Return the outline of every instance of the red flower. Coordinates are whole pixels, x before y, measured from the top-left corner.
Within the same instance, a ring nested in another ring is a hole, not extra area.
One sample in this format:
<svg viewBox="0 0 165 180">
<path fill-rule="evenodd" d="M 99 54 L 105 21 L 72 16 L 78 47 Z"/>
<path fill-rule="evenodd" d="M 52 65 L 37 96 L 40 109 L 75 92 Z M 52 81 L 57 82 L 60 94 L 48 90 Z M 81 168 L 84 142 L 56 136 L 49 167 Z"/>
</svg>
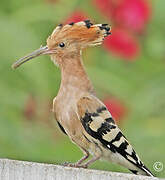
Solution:
<svg viewBox="0 0 165 180">
<path fill-rule="evenodd" d="M 65 22 L 65 24 L 68 24 L 74 22 L 74 23 L 88 19 L 85 13 L 79 10 L 75 11 L 74 11 Z"/>
<path fill-rule="evenodd" d="M 113 5 L 112 0 L 93 0 L 93 2 L 97 8 L 101 11 L 102 14 L 109 18 L 111 18 L 114 8 Z"/>
<path fill-rule="evenodd" d="M 135 38 L 130 34 L 128 32 L 121 29 L 119 29 L 115 28 L 117 29 L 112 29 L 112 35 L 107 37 L 104 42 L 104 46 L 107 50 L 115 53 L 128 60 L 133 60 L 139 53 L 139 45 Z"/>
<path fill-rule="evenodd" d="M 121 1 L 118 5 L 114 13 L 114 18 L 115 22 L 123 26 L 136 32 L 141 32 L 144 28 L 146 24 L 150 18 L 151 13 L 150 11 L 150 7 L 148 1 L 149 0 L 121 0 Z"/>
<path fill-rule="evenodd" d="M 103 101 L 109 111 L 114 119 L 116 120 L 114 121 L 120 121 L 126 114 L 126 109 L 124 105 L 118 100 L 114 98 L 108 98 Z"/>
<path fill-rule="evenodd" d="M 130 30 L 130 29 L 136 32 L 140 32 L 144 29 L 145 25 L 148 21 L 150 19 L 151 13 L 151 9 L 148 0 L 94 0 L 94 2 L 93 2 L 96 6 L 101 12 L 104 15 L 119 25 L 121 25 L 126 28 Z"/>
</svg>

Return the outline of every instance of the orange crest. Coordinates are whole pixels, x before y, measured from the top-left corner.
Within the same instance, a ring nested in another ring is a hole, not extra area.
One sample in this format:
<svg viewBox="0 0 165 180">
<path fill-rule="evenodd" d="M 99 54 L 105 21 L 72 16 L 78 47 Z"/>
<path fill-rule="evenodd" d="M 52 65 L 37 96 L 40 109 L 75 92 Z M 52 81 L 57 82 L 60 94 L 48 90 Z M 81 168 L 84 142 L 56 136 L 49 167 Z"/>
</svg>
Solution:
<svg viewBox="0 0 165 180">
<path fill-rule="evenodd" d="M 47 42 L 48 48 L 53 49 L 61 43 L 65 43 L 69 45 L 75 45 L 81 49 L 87 47 L 87 46 L 91 46 L 100 45 L 104 39 L 104 37 L 109 36 L 107 35 L 111 34 L 110 29 L 110 27 L 108 27 L 108 24 L 98 24 L 94 25 L 88 20 L 84 21 L 83 21 L 76 23 L 72 23 L 65 25 L 64 26 L 60 24 L 61 25 L 57 26 L 51 35 L 47 40 Z"/>
</svg>

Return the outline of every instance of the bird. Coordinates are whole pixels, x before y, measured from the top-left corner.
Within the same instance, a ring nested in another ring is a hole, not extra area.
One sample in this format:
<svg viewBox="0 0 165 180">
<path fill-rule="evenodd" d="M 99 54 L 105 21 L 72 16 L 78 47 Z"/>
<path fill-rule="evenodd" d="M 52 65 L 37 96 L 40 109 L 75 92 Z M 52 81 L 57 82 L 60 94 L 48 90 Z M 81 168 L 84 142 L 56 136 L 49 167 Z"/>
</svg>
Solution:
<svg viewBox="0 0 165 180">
<path fill-rule="evenodd" d="M 57 94 L 53 101 L 53 113 L 56 121 L 60 128 L 70 139 L 74 143 L 81 149 L 84 155 L 81 159 L 74 163 L 63 163 L 66 166 L 81 168 L 86 168 L 97 160 L 105 160 L 123 166 L 128 169 L 134 174 L 139 175 L 154 176 L 141 160 L 127 139 L 117 125 L 111 114 L 103 103 L 97 97 L 93 86 L 85 70 L 82 59 L 82 50 L 86 48 L 102 44 L 105 38 L 111 34 L 111 27 L 107 24 L 93 24 L 89 19 L 75 23 L 63 24 L 58 25 L 47 39 L 46 45 L 41 47 L 33 52 L 21 58 L 12 65 L 12 68 L 15 69 L 24 63 L 38 56 L 45 55 L 49 55 L 54 64 L 60 68 L 61 74 L 61 83 Z M 92 158 L 88 160 L 88 159 L 91 154 Z"/>
</svg>

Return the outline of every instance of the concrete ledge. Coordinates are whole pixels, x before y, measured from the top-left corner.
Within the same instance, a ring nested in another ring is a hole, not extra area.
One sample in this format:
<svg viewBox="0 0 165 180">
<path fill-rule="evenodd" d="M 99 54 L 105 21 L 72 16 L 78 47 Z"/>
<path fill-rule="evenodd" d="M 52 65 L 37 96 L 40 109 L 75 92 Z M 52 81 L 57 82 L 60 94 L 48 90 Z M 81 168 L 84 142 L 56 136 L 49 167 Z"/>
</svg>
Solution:
<svg viewBox="0 0 165 180">
<path fill-rule="evenodd" d="M 138 176 L 130 174 L 121 173 L 117 173 L 105 171 L 94 170 L 78 168 L 63 167 L 63 166 L 48 164 L 36 163 L 32 162 L 28 162 L 13 160 L 4 159 L 0 159 L 0 180 L 157 180 L 160 178 L 154 178 L 143 176 Z"/>
</svg>

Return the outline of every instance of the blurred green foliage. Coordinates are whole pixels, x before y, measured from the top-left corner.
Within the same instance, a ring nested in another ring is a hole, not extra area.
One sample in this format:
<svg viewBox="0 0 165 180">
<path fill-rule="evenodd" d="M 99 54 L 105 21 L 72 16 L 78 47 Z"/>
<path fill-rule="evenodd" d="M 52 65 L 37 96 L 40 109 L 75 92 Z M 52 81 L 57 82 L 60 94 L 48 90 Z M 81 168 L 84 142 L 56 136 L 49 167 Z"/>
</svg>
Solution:
<svg viewBox="0 0 165 180">
<path fill-rule="evenodd" d="M 80 8 L 93 19 L 97 22 L 105 22 L 104 18 L 95 8 L 90 1 L 73 0 L 69 1 L 65 0 L 58 0 L 54 3 L 44 0 L 16 0 L 11 0 L 7 1 L 3 0 L 0 3 L 0 59 L 1 59 L 0 72 L 0 157 L 33 161 L 53 163 L 61 163 L 65 161 L 77 161 L 82 155 L 78 148 L 70 142 L 68 138 L 60 132 L 51 113 L 51 103 L 53 99 L 57 94 L 60 82 L 60 72 L 47 57 L 41 57 L 30 62 L 15 71 L 11 70 L 11 64 L 20 57 L 36 49 L 42 44 L 44 45 L 47 37 L 52 31 L 54 27 L 65 20 L 73 10 Z M 165 50 L 165 26 L 164 22 L 165 16 L 164 10 L 165 0 L 152 1 L 153 10 L 152 19 L 148 26 L 145 36 L 140 36 L 141 48 L 141 55 L 133 63 L 126 62 L 116 56 L 109 53 L 102 48 L 98 47 L 92 48 L 84 51 L 83 55 L 88 74 L 92 80 L 99 97 L 102 98 L 106 95 L 110 94 L 119 98 L 124 101 L 128 109 L 128 115 L 120 126 L 142 159 L 155 175 L 159 177 L 165 177 L 165 170 L 158 172 L 154 171 L 153 166 L 154 162 L 161 161 L 165 166 L 165 143 L 164 139 L 165 135 Z M 91 168 L 128 172 L 126 169 L 110 163 L 97 161 Z M 35 115 L 31 118 L 26 118 L 25 113 L 26 104 L 31 94 L 36 104 Z"/>
</svg>

